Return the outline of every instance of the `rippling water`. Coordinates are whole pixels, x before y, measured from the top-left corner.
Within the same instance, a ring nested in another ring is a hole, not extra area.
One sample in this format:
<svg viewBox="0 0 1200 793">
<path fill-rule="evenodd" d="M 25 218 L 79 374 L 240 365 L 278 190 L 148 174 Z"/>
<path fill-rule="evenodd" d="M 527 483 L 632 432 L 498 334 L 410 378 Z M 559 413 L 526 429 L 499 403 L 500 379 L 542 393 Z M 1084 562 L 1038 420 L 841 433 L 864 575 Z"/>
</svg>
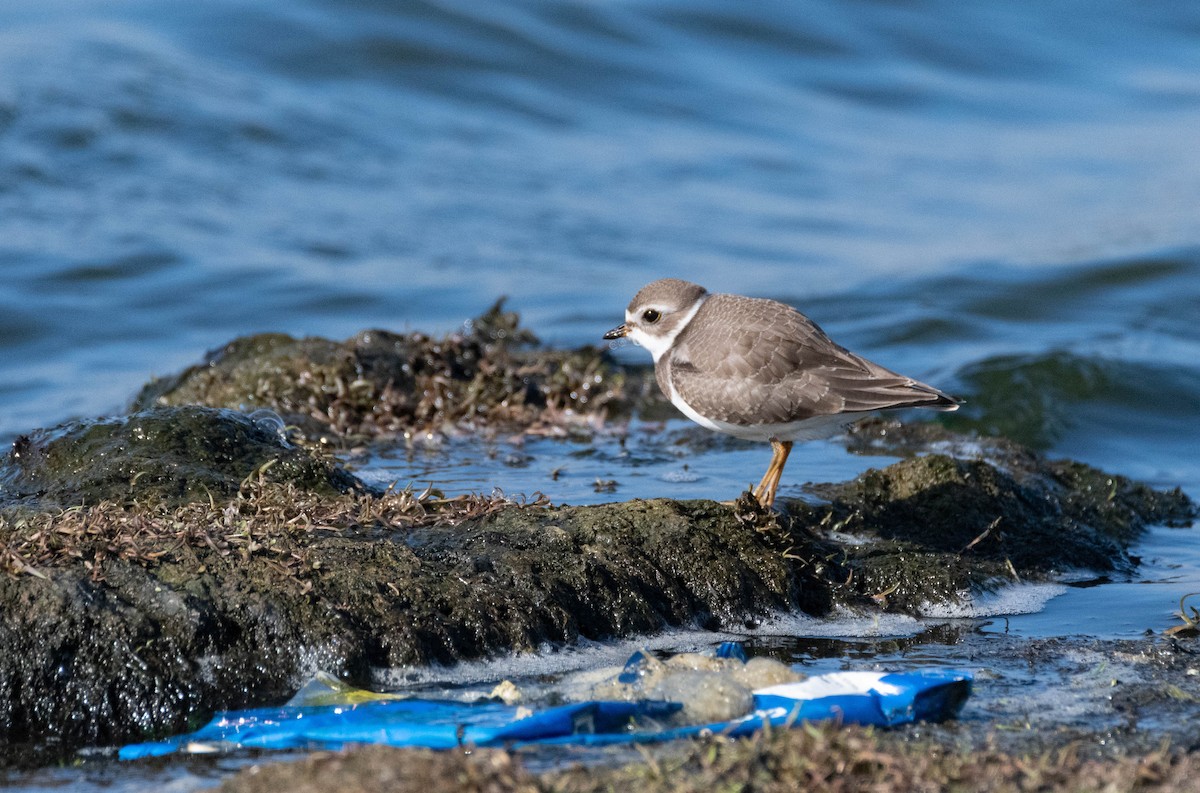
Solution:
<svg viewBox="0 0 1200 793">
<path fill-rule="evenodd" d="M 944 3 L 444 2 L 9 0 L 0 14 L 0 437 L 76 416 L 118 410 L 148 376 L 175 370 L 236 335 L 261 329 L 345 337 L 366 326 L 449 330 L 505 293 L 547 342 L 594 342 L 641 283 L 665 274 L 683 275 L 715 289 L 779 297 L 800 304 L 841 340 L 896 366 L 969 393 L 1022 382 L 1066 392 L 1067 410 L 1039 397 L 1008 411 L 1000 404 L 986 422 L 1065 452 L 1126 456 L 1195 418 L 1200 171 L 1200 9 L 1185 4 L 1063 3 L 1050 8 Z M 1099 426 L 1133 437 L 1119 451 L 1086 437 Z M 1148 465 L 1177 473 L 1172 453 Z"/>
<path fill-rule="evenodd" d="M 969 399 L 952 421 L 1200 495 L 1200 74 L 1200 5 L 1093 2 L 1013 5 L 913 2 L 519 1 L 225 0 L 185 3 L 138 0 L 6 0 L 0 16 L 0 441 L 71 417 L 119 411 L 148 377 L 173 372 L 237 335 L 265 330 L 343 338 L 367 327 L 448 331 L 504 295 L 548 344 L 598 343 L 639 286 L 659 276 L 683 276 L 717 290 L 775 297 L 799 306 L 848 347 Z M 610 448 L 486 452 L 458 476 L 464 490 L 549 481 L 558 456 L 585 472 L 557 496 L 586 501 Z M 764 455 L 736 447 L 685 461 L 669 457 L 653 487 L 688 496 L 749 467 L 755 480 Z M 1187 539 L 1168 532 L 1152 540 L 1151 574 L 1190 587 L 1200 563 L 1163 564 Z M 841 450 L 817 443 L 788 468 L 802 478 L 853 473 Z M 382 464 L 377 475 L 414 475 L 448 465 L 435 456 Z M 616 497 L 644 494 L 634 466 Z M 645 352 L 623 347 L 620 358 L 646 361 Z"/>
</svg>

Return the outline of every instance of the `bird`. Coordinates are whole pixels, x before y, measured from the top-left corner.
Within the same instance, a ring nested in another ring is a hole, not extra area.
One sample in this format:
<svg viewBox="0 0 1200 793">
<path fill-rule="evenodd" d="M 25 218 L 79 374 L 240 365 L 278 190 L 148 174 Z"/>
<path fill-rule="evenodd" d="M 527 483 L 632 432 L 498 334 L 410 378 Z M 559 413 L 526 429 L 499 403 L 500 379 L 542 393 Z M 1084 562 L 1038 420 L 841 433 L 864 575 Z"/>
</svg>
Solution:
<svg viewBox="0 0 1200 793">
<path fill-rule="evenodd" d="M 708 292 L 704 287 L 675 277 L 653 281 L 638 291 L 626 309 L 624 323 L 603 334 L 606 341 L 626 338 L 647 349 L 654 358 L 656 380 L 662 392 L 685 416 L 703 427 L 744 439 L 771 442 L 772 456 L 765 474 L 751 493 L 765 509 L 772 509 L 784 467 L 795 442 L 834 436 L 858 419 L 875 411 L 917 407 L 953 412 L 961 401 L 930 385 L 880 366 L 832 341 L 817 324 L 788 304 L 769 299 Z"/>
</svg>

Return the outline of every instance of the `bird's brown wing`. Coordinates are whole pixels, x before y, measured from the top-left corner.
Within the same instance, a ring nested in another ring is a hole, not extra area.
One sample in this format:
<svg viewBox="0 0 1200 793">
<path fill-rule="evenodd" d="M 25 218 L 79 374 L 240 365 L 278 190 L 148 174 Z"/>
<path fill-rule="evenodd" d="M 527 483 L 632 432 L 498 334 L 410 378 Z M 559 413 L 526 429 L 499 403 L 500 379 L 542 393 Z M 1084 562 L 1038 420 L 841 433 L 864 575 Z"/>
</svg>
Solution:
<svg viewBox="0 0 1200 793">
<path fill-rule="evenodd" d="M 786 423 L 816 416 L 913 406 L 953 408 L 957 402 L 938 390 L 873 363 L 834 343 L 816 324 L 784 303 L 730 295 L 711 295 L 677 341 L 670 360 L 672 383 L 682 399 L 702 414 L 734 424 Z"/>
</svg>

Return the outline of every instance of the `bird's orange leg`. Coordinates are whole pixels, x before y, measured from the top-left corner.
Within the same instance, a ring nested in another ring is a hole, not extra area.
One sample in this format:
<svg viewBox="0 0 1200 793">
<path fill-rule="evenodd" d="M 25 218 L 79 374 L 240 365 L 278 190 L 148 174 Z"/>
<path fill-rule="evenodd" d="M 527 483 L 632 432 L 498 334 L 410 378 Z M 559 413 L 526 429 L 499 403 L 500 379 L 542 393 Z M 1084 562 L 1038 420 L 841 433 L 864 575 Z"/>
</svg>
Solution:
<svg viewBox="0 0 1200 793">
<path fill-rule="evenodd" d="M 759 484 L 752 493 L 767 510 L 772 507 L 783 470 L 793 445 L 793 441 L 782 441 L 773 438 L 771 439 L 773 454 L 767 470 Z"/>
<path fill-rule="evenodd" d="M 754 496 L 761 501 L 762 497 L 769 485 L 775 465 L 777 455 L 773 449 L 772 457 L 767 469 L 759 483 L 752 491 Z"/>
</svg>

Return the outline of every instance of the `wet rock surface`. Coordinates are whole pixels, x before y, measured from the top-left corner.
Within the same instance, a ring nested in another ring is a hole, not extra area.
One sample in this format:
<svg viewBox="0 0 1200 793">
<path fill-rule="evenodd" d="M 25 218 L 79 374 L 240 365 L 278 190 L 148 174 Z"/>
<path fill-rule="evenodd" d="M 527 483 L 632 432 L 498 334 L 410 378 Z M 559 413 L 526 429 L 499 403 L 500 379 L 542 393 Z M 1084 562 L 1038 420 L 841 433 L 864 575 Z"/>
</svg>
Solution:
<svg viewBox="0 0 1200 793">
<path fill-rule="evenodd" d="M 26 538 L 62 527 L 75 545 L 0 578 L 0 640 L 8 650 L 0 661 L 0 720 L 8 743 L 54 735 L 67 746 L 116 742 L 144 735 L 176 732 L 217 709 L 283 700 L 310 674 L 321 668 L 366 683 L 373 668 L 478 658 L 491 652 L 534 649 L 543 642 L 601 639 L 695 622 L 712 627 L 749 624 L 776 609 L 798 606 L 803 580 L 770 541 L 737 523 L 729 509 L 712 503 L 649 502 L 560 510 L 499 504 L 386 504 L 343 495 L 339 513 L 320 514 L 293 492 L 268 489 L 203 513 L 179 509 L 137 514 L 112 504 L 74 512 L 79 522 L 32 518 L 8 519 L 0 528 L 10 553 Z M 133 525 L 133 537 L 161 537 L 154 549 L 121 538 Z M 82 526 L 104 527 L 108 537 L 96 538 Z"/>
<path fill-rule="evenodd" d="M 78 506 L 63 510 L 67 485 L 38 510 L 27 494 L 0 514 L 0 539 L 5 571 L 0 580 L 0 723 L 6 744 L 55 737 L 61 747 L 114 743 L 185 730 L 220 709 L 282 701 L 319 668 L 365 685 L 374 668 L 459 661 L 552 644 L 644 634 L 675 626 L 741 630 L 781 610 L 823 615 L 840 606 L 869 611 L 912 611 L 1017 577 L 1036 578 L 1082 562 L 1102 569 L 1131 564 L 1126 545 L 1148 521 L 1186 521 L 1195 509 L 1181 494 L 1162 493 L 1074 464 L 1051 463 L 1026 452 L 994 462 L 930 455 L 912 458 L 843 484 L 818 487 L 823 503 L 789 502 L 789 516 L 763 513 L 748 496 L 729 506 L 709 501 L 637 501 L 588 507 L 517 504 L 498 498 L 441 499 L 435 493 L 369 492 L 343 470 L 314 480 L 305 466 L 265 466 L 232 453 L 213 456 L 207 487 L 158 490 L 159 476 L 129 476 L 143 452 L 136 444 L 117 443 L 101 456 L 103 476 L 82 476 L 89 488 Z M 51 443 L 40 457 L 9 458 L 3 481 L 52 481 L 60 454 Z M 179 415 L 178 425 L 204 436 L 212 424 L 188 422 L 207 411 L 221 428 L 231 420 L 221 412 L 185 406 L 135 414 L 122 427 Z M 270 471 L 293 472 L 290 481 L 272 481 Z"/>
<path fill-rule="evenodd" d="M 259 472 L 267 481 L 290 482 L 303 489 L 330 494 L 361 486 L 356 479 L 332 460 L 286 442 L 281 421 L 267 410 L 251 416 L 231 410 L 186 407 L 150 409 L 119 417 L 71 422 L 18 437 L 0 465 L 0 505 L 19 503 L 66 508 L 109 500 L 154 499 L 181 501 L 210 497 L 220 498 L 236 493 L 245 479 Z"/>
<path fill-rule="evenodd" d="M 820 506 L 791 502 L 796 519 L 834 536 L 846 535 L 869 542 L 842 543 L 835 558 L 851 573 L 849 584 L 858 595 L 886 598 L 889 607 L 918 613 L 924 604 L 954 602 L 964 593 L 1029 578 L 1039 579 L 1074 570 L 1131 571 L 1135 565 L 1128 546 L 1149 523 L 1186 524 L 1195 517 L 1195 507 L 1181 491 L 1163 492 L 1076 462 L 1048 460 L 1008 443 L 990 449 L 988 459 L 958 459 L 939 454 L 910 458 L 881 470 L 871 469 L 851 482 L 813 486 L 811 490 L 829 502 Z"/>
</svg>

